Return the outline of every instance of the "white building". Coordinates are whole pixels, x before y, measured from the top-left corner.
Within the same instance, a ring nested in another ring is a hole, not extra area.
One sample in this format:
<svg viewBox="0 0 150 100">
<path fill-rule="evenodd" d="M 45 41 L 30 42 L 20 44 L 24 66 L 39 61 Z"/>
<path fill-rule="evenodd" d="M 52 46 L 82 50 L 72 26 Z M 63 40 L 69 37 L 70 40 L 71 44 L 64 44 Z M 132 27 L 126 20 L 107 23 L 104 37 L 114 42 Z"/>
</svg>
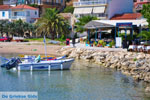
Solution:
<svg viewBox="0 0 150 100">
<path fill-rule="evenodd" d="M 32 23 L 37 19 L 35 18 L 39 18 L 39 12 L 38 8 L 36 8 L 26 5 L 17 5 L 19 6 L 12 7 L 11 10 L 11 20 L 13 20 L 11 21 L 20 19 L 28 23 Z"/>
<path fill-rule="evenodd" d="M 11 9 L 9 8 L 12 8 L 8 5 L 0 5 L 0 20 L 10 20 L 10 15 Z"/>
<path fill-rule="evenodd" d="M 74 14 L 76 17 L 86 16 L 84 15 L 90 15 L 99 17 L 101 19 L 109 19 L 115 15 L 116 14 L 131 13 L 133 12 L 133 0 L 78 0 L 78 2 L 74 2 L 73 5 L 75 7 Z"/>
<path fill-rule="evenodd" d="M 107 15 L 106 10 L 108 3 L 109 0 L 78 0 L 78 2 L 74 2 L 73 5 L 75 7 L 74 14 L 76 17 L 79 17 L 87 15 L 92 15 L 98 17 L 102 19 L 106 19 Z"/>
<path fill-rule="evenodd" d="M 6 5 L 0 5 L 0 20 L 6 20 L 13 21 L 21 19 L 22 20 L 25 22 L 30 23 L 34 23 L 36 19 L 40 18 L 39 17 L 39 12 L 38 8 L 31 7 L 27 5 L 20 5 L 13 7 Z"/>
<path fill-rule="evenodd" d="M 133 0 L 111 0 L 108 5 L 108 19 L 109 19 L 115 15 L 118 14 L 131 13 L 133 13 L 133 7 L 134 5 Z"/>
</svg>

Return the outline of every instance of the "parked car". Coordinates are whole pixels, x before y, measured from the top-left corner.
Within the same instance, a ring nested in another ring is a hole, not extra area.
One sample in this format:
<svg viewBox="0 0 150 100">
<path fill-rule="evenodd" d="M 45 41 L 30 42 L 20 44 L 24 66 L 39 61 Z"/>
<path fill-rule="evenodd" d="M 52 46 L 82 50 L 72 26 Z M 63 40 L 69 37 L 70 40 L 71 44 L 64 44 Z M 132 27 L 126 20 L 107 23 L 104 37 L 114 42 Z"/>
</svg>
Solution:
<svg viewBox="0 0 150 100">
<path fill-rule="evenodd" d="M 0 41 L 4 42 L 8 41 L 9 42 L 13 39 L 9 37 L 0 37 Z"/>
</svg>

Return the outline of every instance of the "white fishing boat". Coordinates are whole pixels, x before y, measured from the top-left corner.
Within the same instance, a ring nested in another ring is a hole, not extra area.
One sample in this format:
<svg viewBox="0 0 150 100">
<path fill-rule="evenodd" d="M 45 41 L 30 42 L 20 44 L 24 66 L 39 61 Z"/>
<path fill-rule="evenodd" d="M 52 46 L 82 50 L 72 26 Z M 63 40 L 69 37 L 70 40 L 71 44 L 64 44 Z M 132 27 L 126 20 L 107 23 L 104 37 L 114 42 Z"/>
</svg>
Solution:
<svg viewBox="0 0 150 100">
<path fill-rule="evenodd" d="M 57 60 L 43 61 L 37 63 L 35 62 L 31 63 L 33 62 L 25 63 L 21 63 L 17 65 L 19 66 L 15 67 L 17 70 L 31 70 L 29 71 L 36 70 L 65 70 L 70 69 L 71 66 L 74 60 L 75 59 L 66 59 L 62 60 Z"/>
<path fill-rule="evenodd" d="M 45 61 L 30 61 L 28 62 L 22 61 L 18 58 L 13 58 L 9 60 L 9 61 L 2 65 L 0 66 L 6 68 L 8 70 L 14 69 L 19 71 L 22 70 L 27 70 L 25 71 L 30 70 L 30 71 L 37 70 L 50 70 L 48 71 L 53 70 L 65 70 L 70 69 L 71 66 L 74 60 L 75 59 L 60 59 Z"/>
</svg>

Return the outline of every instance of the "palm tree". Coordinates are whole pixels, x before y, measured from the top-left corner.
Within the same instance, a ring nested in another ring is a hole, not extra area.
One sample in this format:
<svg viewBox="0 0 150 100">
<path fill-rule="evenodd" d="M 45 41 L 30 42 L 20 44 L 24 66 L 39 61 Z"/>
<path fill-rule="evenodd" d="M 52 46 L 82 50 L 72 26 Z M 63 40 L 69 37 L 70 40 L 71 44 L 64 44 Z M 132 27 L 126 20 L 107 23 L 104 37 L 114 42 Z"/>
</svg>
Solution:
<svg viewBox="0 0 150 100">
<path fill-rule="evenodd" d="M 61 15 L 59 15 L 57 10 L 54 8 L 55 9 L 47 8 L 45 13 L 42 17 L 42 18 L 39 19 L 37 23 L 39 27 L 37 28 L 37 32 L 41 34 L 42 33 L 43 35 L 43 33 L 47 36 L 52 36 L 50 37 L 54 40 L 56 36 L 62 34 L 60 35 L 69 33 L 69 26 L 68 24 Z"/>
<path fill-rule="evenodd" d="M 76 31 L 76 32 L 80 32 L 83 33 L 85 31 L 84 26 L 84 25 L 93 20 L 97 20 L 99 18 L 92 16 L 84 16 L 80 18 L 79 18 L 77 23 L 75 23 L 75 26 L 77 26 Z"/>
</svg>

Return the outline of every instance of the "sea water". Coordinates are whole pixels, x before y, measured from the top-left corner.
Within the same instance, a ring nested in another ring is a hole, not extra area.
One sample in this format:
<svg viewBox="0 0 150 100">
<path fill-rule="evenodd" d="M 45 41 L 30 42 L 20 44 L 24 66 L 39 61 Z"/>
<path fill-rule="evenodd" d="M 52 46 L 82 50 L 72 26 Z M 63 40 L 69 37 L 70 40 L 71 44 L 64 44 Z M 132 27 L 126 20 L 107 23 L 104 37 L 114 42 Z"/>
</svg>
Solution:
<svg viewBox="0 0 150 100">
<path fill-rule="evenodd" d="M 73 65 L 74 66 L 78 66 L 77 69 L 75 67 L 73 70 L 57 71 L 23 71 L 19 72 L 15 71 L 7 71 L 6 69 L 0 68 L 0 92 L 4 92 L 3 91 L 7 92 L 18 91 L 31 92 L 33 91 L 38 93 L 38 100 L 150 100 L 150 95 L 145 93 L 144 94 L 144 89 L 147 84 L 143 82 L 136 82 L 130 77 L 124 76 L 126 75 L 121 74 L 121 72 L 101 67 L 98 68 L 94 67 L 94 69 L 92 64 L 86 64 L 85 62 L 75 61 Z M 83 68 L 81 67 L 84 65 L 89 68 L 79 69 L 79 67 Z M 11 57 L 13 55 L 7 55 L 7 57 Z"/>
</svg>

